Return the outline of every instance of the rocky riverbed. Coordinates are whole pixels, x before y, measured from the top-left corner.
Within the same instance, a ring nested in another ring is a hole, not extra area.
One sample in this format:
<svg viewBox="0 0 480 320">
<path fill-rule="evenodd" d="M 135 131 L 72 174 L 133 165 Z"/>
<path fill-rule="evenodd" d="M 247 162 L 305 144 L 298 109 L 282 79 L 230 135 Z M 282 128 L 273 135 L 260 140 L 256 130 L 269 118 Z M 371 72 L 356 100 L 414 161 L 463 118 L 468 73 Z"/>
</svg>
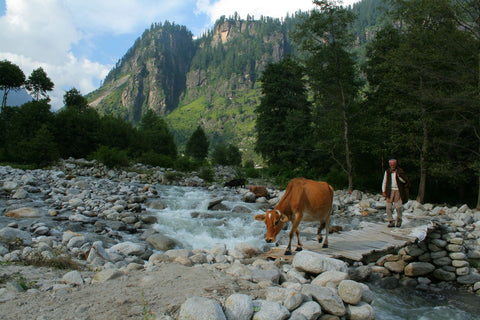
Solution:
<svg viewBox="0 0 480 320">
<path fill-rule="evenodd" d="M 344 262 L 307 251 L 297 253 L 292 261 L 269 261 L 259 258 L 264 249 L 243 242 L 228 250 L 222 243 L 207 249 L 181 249 L 177 240 L 156 231 L 152 226 L 157 220 L 146 208 L 162 209 L 165 205 L 155 185 L 161 184 L 206 187 L 205 182 L 193 173 L 189 175 L 138 165 L 135 172 L 111 170 L 95 162 L 71 159 L 50 170 L 25 171 L 6 167 L 0 167 L 0 243 L 0 319 L 23 319 L 27 313 L 31 319 L 124 319 L 132 318 L 181 319 L 315 319 L 375 319 L 375 312 L 371 305 L 374 296 L 365 282 L 371 279 L 389 286 L 402 284 L 434 291 L 459 286 L 456 281 L 432 281 L 425 275 L 413 278 L 404 273 L 412 254 L 407 252 L 383 257 L 374 263 L 348 265 Z M 465 207 L 422 205 L 411 201 L 406 206 L 406 215 L 435 217 L 442 226 L 446 225 L 446 231 L 435 237 L 440 249 L 448 247 L 450 239 L 462 239 L 462 261 L 469 262 L 467 291 L 479 293 L 480 284 L 475 266 L 479 259 L 480 213 Z M 351 194 L 337 190 L 335 194 L 335 222 L 346 229 L 359 227 L 361 221 L 382 221 L 382 197 L 356 191 Z M 282 192 L 269 186 L 270 199 L 256 197 L 243 188 L 230 191 L 242 193 L 243 200 L 269 208 L 280 199 Z M 216 170 L 218 185 L 207 186 L 211 191 L 223 190 L 223 182 L 233 178 L 234 173 L 225 167 Z M 440 269 L 456 274 L 451 265 L 435 266 L 429 251 L 429 263 Z M 222 199 L 213 199 L 209 207 L 222 206 Z M 400 273 L 395 271 L 399 264 L 404 264 Z M 457 262 L 459 268 L 465 268 L 466 264 Z"/>
</svg>

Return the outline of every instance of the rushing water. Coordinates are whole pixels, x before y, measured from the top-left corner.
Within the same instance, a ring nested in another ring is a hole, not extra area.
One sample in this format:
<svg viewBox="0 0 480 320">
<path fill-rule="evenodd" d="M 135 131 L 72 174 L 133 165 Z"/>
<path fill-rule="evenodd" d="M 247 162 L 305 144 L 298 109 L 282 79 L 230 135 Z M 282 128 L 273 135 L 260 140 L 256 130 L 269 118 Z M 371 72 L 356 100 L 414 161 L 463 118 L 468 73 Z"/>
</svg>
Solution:
<svg viewBox="0 0 480 320">
<path fill-rule="evenodd" d="M 233 191 L 215 190 L 214 192 L 201 188 L 162 186 L 157 186 L 163 202 L 168 206 L 164 210 L 149 210 L 158 217 L 158 222 L 154 228 L 166 235 L 182 243 L 185 248 L 195 249 L 197 248 L 210 249 L 218 243 L 225 243 L 228 249 L 234 248 L 237 243 L 244 242 L 251 243 L 262 248 L 265 244 L 263 239 L 265 231 L 265 223 L 254 220 L 255 215 L 262 212 L 257 204 L 252 204 L 241 201 L 241 196 Z M 372 304 L 376 313 L 376 319 L 387 320 L 469 320 L 480 319 L 480 297 L 469 294 L 444 294 L 440 296 L 428 295 L 424 293 L 404 288 L 393 290 L 384 289 L 370 285 L 375 294 L 375 298 Z M 208 206 L 211 201 L 222 197 L 222 202 L 227 208 L 223 211 L 216 211 L 208 210 Z M 231 210 L 239 206 L 248 208 L 247 212 Z M 338 221 L 341 225 L 344 221 Z"/>
</svg>

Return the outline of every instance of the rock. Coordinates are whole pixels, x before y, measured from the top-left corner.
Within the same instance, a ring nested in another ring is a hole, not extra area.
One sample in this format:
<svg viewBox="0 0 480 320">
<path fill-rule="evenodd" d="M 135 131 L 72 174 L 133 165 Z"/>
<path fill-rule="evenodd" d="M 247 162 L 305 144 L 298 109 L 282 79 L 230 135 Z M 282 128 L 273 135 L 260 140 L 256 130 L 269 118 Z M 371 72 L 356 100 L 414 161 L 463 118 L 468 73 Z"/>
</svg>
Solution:
<svg viewBox="0 0 480 320">
<path fill-rule="evenodd" d="M 32 238 L 29 232 L 28 232 L 14 228 L 6 227 L 7 228 L 0 229 L 0 241 L 7 243 L 10 242 L 15 241 L 19 241 L 24 245 L 28 245 L 32 244 Z"/>
<path fill-rule="evenodd" d="M 346 309 L 342 299 L 338 294 L 335 289 L 330 288 L 326 287 L 322 287 L 315 285 L 307 284 L 302 287 L 302 292 L 303 294 L 312 296 L 313 299 L 319 303 L 323 310 L 334 315 L 338 316 L 342 316 L 346 314 Z"/>
<path fill-rule="evenodd" d="M 145 246 L 143 244 L 135 243 L 128 241 L 127 242 L 123 242 L 115 245 L 111 247 L 112 250 L 116 250 L 126 256 L 134 255 L 135 256 L 140 256 L 144 254 L 146 250 Z"/>
<path fill-rule="evenodd" d="M 225 315 L 228 320 L 249 320 L 252 318 L 254 310 L 253 301 L 251 297 L 245 294 L 236 293 L 228 297 L 224 304 L 225 308 Z"/>
<path fill-rule="evenodd" d="M 315 274 L 319 274 L 326 271 L 332 270 L 344 272 L 348 272 L 348 268 L 346 263 L 340 260 L 334 259 L 322 254 L 317 253 L 309 251 L 302 251 L 295 254 L 292 264 L 292 266 L 299 270 Z"/>
<path fill-rule="evenodd" d="M 100 283 L 117 278 L 122 276 L 125 274 L 121 271 L 116 269 L 104 269 L 96 274 L 92 280 L 92 283 Z"/>
<path fill-rule="evenodd" d="M 389 270 L 396 273 L 400 273 L 404 272 L 405 264 L 405 262 L 403 261 L 389 261 L 384 264 L 384 267 Z"/>
<path fill-rule="evenodd" d="M 248 192 L 244 194 L 242 198 L 242 201 L 249 203 L 255 203 L 256 199 L 256 195 L 255 194 L 251 192 Z"/>
<path fill-rule="evenodd" d="M 254 312 L 253 320 L 272 320 L 270 319 L 283 320 L 289 318 L 290 312 L 286 308 L 279 303 L 265 300 L 253 300 L 255 314 Z"/>
<path fill-rule="evenodd" d="M 338 287 L 338 293 L 344 302 L 351 304 L 356 305 L 361 301 L 363 292 L 362 287 L 360 284 L 354 281 L 350 280 L 344 280 L 342 281 L 341 281 Z"/>
<path fill-rule="evenodd" d="M 311 284 L 322 286 L 325 286 L 330 282 L 334 283 L 336 287 L 343 280 L 345 280 L 349 278 L 348 273 L 334 270 L 330 270 L 324 272 L 320 274 L 314 279 L 312 280 Z"/>
<path fill-rule="evenodd" d="M 179 244 L 176 240 L 162 234 L 158 233 L 153 233 L 155 234 L 152 234 L 146 238 L 146 242 L 151 245 L 153 249 L 162 251 L 166 251 L 172 249 L 174 249 Z"/>
<path fill-rule="evenodd" d="M 294 290 L 288 290 L 287 292 L 287 296 L 283 302 L 283 305 L 290 311 L 292 311 L 298 308 L 304 301 L 304 296 L 301 292 Z"/>
<path fill-rule="evenodd" d="M 5 216 L 9 217 L 20 218 L 35 218 L 43 216 L 39 209 L 27 207 L 23 207 L 25 208 L 21 208 L 13 210 L 12 210 L 6 213 Z"/>
<path fill-rule="evenodd" d="M 234 249 L 239 252 L 241 253 L 243 258 L 250 258 L 255 256 L 261 253 L 262 251 L 257 247 L 251 244 L 243 242 L 236 244 Z"/>
<path fill-rule="evenodd" d="M 178 320 L 220 320 L 227 319 L 221 307 L 218 302 L 214 300 L 201 297 L 194 296 L 189 298 L 181 305 Z"/>
<path fill-rule="evenodd" d="M 353 320 L 374 320 L 375 318 L 375 312 L 372 306 L 364 302 L 361 302 L 357 305 L 348 305 L 347 308 L 347 315 L 348 319 Z"/>
<path fill-rule="evenodd" d="M 251 270 L 251 275 L 253 283 L 254 282 L 269 281 L 278 285 L 280 278 L 281 275 L 278 269 L 270 269 L 266 270 L 258 269 L 253 269 L 255 270 Z"/>
<path fill-rule="evenodd" d="M 62 282 L 66 284 L 75 285 L 77 286 L 82 285 L 84 284 L 84 280 L 79 271 L 74 270 L 67 273 L 62 277 Z"/>
<path fill-rule="evenodd" d="M 480 281 L 480 274 L 476 273 L 471 273 L 469 274 L 460 276 L 457 278 L 457 282 L 461 284 L 468 285 L 472 285 L 475 283 Z"/>
<path fill-rule="evenodd" d="M 412 262 L 405 267 L 404 272 L 406 276 L 416 277 L 420 276 L 424 276 L 434 271 L 435 270 L 435 266 L 429 263 L 425 262 Z"/>
<path fill-rule="evenodd" d="M 305 316 L 303 317 L 308 320 L 318 319 L 322 315 L 322 311 L 321 307 L 317 302 L 313 301 L 309 301 L 304 303 L 298 308 L 293 311 L 290 319 L 301 319 L 296 317 L 299 315 Z"/>
<path fill-rule="evenodd" d="M 441 269 L 437 269 L 433 271 L 433 276 L 437 279 L 443 281 L 454 281 L 456 278 L 456 274 L 453 272 L 449 272 L 445 270 Z"/>
</svg>

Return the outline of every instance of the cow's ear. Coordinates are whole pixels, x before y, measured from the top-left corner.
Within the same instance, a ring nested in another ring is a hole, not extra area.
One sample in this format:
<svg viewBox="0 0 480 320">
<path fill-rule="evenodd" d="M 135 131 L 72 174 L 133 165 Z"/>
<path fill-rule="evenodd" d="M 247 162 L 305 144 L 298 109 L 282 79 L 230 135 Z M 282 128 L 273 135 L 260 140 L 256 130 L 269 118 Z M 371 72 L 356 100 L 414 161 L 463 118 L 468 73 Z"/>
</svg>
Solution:
<svg viewBox="0 0 480 320">
<path fill-rule="evenodd" d="M 280 218 L 280 221 L 283 223 L 287 223 L 289 221 L 287 216 L 283 214 L 282 214 Z"/>
<path fill-rule="evenodd" d="M 264 214 L 259 214 L 255 216 L 254 219 L 260 221 L 265 221 L 265 219 L 266 215 Z"/>
</svg>

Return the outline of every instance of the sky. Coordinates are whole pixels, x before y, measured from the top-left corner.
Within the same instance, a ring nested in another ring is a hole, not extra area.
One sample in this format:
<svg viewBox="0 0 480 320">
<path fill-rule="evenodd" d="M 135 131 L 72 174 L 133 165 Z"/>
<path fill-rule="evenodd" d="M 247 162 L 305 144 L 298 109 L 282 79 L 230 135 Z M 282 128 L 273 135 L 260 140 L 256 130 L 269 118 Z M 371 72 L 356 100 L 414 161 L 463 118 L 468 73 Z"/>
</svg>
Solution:
<svg viewBox="0 0 480 320">
<path fill-rule="evenodd" d="M 248 15 L 258 18 L 262 15 L 277 18 L 282 18 L 299 10 L 308 11 L 316 7 L 311 0 L 167 0 L 0 0 L 0 60 L 7 60 L 19 66 L 28 78 L 33 70 L 42 67 L 55 85 L 54 90 L 49 93 L 53 111 L 63 107 L 63 94 L 74 87 L 84 95 L 98 88 L 106 75 L 141 35 L 152 23 L 169 21 L 176 24 L 186 26 L 196 37 L 211 29 L 217 19 L 223 15 L 228 17 L 237 12 L 242 19 Z M 343 5 L 349 5 L 360 0 L 343 0 Z"/>
</svg>

